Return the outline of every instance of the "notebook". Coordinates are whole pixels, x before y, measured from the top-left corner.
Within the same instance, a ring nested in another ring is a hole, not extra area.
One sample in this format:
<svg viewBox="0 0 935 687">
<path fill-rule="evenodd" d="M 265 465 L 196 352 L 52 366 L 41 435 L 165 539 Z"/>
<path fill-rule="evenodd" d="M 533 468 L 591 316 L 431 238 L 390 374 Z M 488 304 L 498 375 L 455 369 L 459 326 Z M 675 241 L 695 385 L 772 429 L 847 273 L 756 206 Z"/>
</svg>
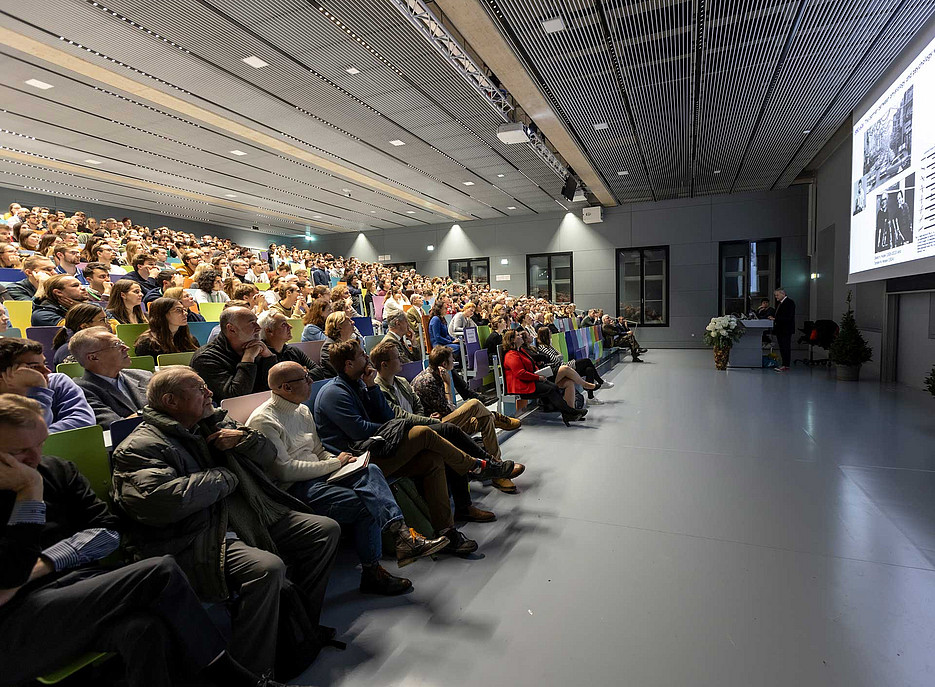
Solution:
<svg viewBox="0 0 935 687">
<path fill-rule="evenodd" d="M 325 482 L 330 483 L 334 483 L 348 478 L 353 475 L 357 474 L 360 470 L 365 469 L 369 463 L 369 451 L 357 457 L 355 461 L 348 463 L 330 475 Z"/>
</svg>

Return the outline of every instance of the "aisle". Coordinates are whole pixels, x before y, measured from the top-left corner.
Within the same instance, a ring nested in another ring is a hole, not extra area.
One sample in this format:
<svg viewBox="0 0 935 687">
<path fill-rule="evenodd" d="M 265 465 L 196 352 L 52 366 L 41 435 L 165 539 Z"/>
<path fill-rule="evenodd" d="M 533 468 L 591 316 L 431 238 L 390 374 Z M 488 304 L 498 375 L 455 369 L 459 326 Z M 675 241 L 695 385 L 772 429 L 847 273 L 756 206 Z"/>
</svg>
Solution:
<svg viewBox="0 0 935 687">
<path fill-rule="evenodd" d="M 785 376 L 768 371 L 715 372 L 709 351 L 652 351 L 643 366 L 624 362 L 609 376 L 618 386 L 599 393 L 606 405 L 593 407 L 587 421 L 570 428 L 538 415 L 504 444 L 504 456 L 529 464 L 516 496 L 475 488 L 477 503 L 498 513 L 497 523 L 465 525 L 465 532 L 481 544 L 478 559 L 423 561 L 403 569 L 416 585 L 412 594 L 390 599 L 360 596 L 351 552 L 341 553 L 341 570 L 333 575 L 323 617 L 351 644 L 345 653 L 326 650 L 300 683 L 349 686 L 563 685 L 762 687 L 935 685 L 931 653 L 935 630 L 935 430 L 932 397 L 906 388 L 882 389 L 878 384 L 839 385 L 821 371 L 796 370 Z"/>
</svg>

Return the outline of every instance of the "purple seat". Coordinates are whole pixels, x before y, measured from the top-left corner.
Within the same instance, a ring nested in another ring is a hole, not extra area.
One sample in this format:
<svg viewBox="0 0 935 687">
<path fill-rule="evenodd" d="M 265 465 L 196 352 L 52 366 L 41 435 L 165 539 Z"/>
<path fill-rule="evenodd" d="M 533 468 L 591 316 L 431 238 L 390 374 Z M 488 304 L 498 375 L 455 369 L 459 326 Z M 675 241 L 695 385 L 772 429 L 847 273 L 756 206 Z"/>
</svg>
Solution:
<svg viewBox="0 0 935 687">
<path fill-rule="evenodd" d="M 63 327 L 58 326 L 43 326 L 39 327 L 30 327 L 26 328 L 26 338 L 32 340 L 36 341 L 42 344 L 47 366 L 54 370 L 53 361 L 54 356 L 53 353 L 52 342 L 56 335 Z"/>
<path fill-rule="evenodd" d="M 400 375 L 410 382 L 424 369 L 422 362 L 418 361 L 405 363 L 402 367 Z"/>
<path fill-rule="evenodd" d="M 473 359 L 474 369 L 476 375 L 467 382 L 470 389 L 477 390 L 483 387 L 484 379 L 490 372 L 490 365 L 488 353 L 486 349 L 479 349 L 474 352 Z"/>
</svg>

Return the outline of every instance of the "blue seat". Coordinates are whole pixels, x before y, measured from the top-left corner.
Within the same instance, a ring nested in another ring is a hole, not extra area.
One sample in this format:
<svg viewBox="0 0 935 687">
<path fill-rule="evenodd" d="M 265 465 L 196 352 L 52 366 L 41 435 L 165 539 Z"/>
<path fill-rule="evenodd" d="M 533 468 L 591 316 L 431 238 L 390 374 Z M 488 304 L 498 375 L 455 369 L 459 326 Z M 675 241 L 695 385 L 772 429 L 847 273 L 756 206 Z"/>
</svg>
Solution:
<svg viewBox="0 0 935 687">
<path fill-rule="evenodd" d="M 403 364 L 400 375 L 410 382 L 424 369 L 422 361 L 416 361 Z"/>
<path fill-rule="evenodd" d="M 326 385 L 332 382 L 334 378 L 330 379 L 320 380 L 313 382 L 308 400 L 304 403 L 310 410 L 314 412 L 314 406 L 317 396 L 324 387 Z"/>
<path fill-rule="evenodd" d="M 26 279 L 26 274 L 21 270 L 13 268 L 0 268 L 0 282 L 14 282 Z"/>
<path fill-rule="evenodd" d="M 110 426 L 111 445 L 112 449 L 116 448 L 122 441 L 126 439 L 139 424 L 143 421 L 142 417 L 138 416 L 115 421 Z"/>
<path fill-rule="evenodd" d="M 209 336 L 214 327 L 219 325 L 215 322 L 192 322 L 188 324 L 189 330 L 193 337 L 195 337 L 202 346 L 208 343 Z"/>
<path fill-rule="evenodd" d="M 359 332 L 364 336 L 372 336 L 374 333 L 372 321 L 369 317 L 353 317 L 353 321 Z"/>
</svg>

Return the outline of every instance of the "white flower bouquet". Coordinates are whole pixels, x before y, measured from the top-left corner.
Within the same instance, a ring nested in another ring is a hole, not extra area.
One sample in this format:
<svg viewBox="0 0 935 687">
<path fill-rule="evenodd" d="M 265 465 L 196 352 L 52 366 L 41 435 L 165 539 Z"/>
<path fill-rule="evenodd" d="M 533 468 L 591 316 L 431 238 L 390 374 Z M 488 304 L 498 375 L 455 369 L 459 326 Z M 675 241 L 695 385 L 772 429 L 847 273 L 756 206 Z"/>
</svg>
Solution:
<svg viewBox="0 0 935 687">
<path fill-rule="evenodd" d="M 734 342 L 738 341 L 744 334 L 744 328 L 737 318 L 731 315 L 717 317 L 713 317 L 706 327 L 704 335 L 704 342 L 708 345 L 717 348 L 730 348 Z"/>
</svg>

